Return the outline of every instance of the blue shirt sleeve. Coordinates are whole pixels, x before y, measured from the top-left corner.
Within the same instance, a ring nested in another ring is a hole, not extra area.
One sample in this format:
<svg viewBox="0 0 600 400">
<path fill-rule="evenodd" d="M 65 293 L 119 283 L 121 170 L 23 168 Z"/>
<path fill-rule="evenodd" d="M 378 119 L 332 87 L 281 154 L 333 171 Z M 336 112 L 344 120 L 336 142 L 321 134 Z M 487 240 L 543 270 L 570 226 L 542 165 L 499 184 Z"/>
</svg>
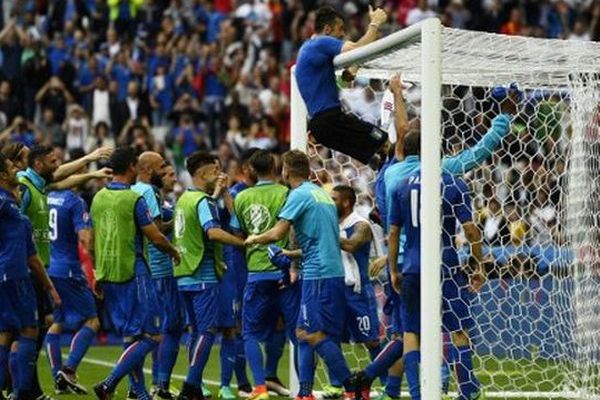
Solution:
<svg viewBox="0 0 600 400">
<path fill-rule="evenodd" d="M 230 222 L 230 228 L 237 231 L 241 232 L 242 231 L 240 222 L 235 214 L 234 213 L 231 217 Z"/>
<path fill-rule="evenodd" d="M 204 232 L 208 232 L 208 230 L 215 228 L 221 228 L 219 217 L 218 208 L 215 200 L 209 197 L 206 197 L 198 203 L 198 218 Z"/>
<path fill-rule="evenodd" d="M 454 214 L 458 220 L 462 224 L 472 221 L 472 203 L 470 194 L 467 186 L 463 180 L 456 179 L 453 186 L 454 191 L 453 208 Z"/>
<path fill-rule="evenodd" d="M 26 215 L 26 211 L 29 206 L 31 202 L 31 195 L 30 191 L 28 187 L 24 185 L 21 185 L 21 197 L 20 208 L 22 213 Z"/>
<path fill-rule="evenodd" d="M 400 183 L 394 191 L 392 197 L 393 201 L 389 208 L 390 211 L 388 217 L 388 226 L 394 225 L 400 227 L 402 227 L 402 193 L 404 185 Z"/>
<path fill-rule="evenodd" d="M 284 219 L 289 221 L 293 221 L 297 219 L 305 210 L 308 204 L 308 200 L 305 193 L 302 193 L 297 190 L 292 190 L 283 208 L 280 212 L 278 216 L 279 219 Z"/>
<path fill-rule="evenodd" d="M 143 196 L 145 200 L 149 210 L 152 219 L 156 219 L 160 217 L 161 213 L 156 194 L 153 189 L 149 187 L 148 189 L 144 191 Z"/>
<path fill-rule="evenodd" d="M 144 198 L 140 197 L 137 202 L 135 208 L 135 220 L 138 227 L 143 227 L 152 224 L 153 220 L 151 216 L 146 202 Z"/>
<path fill-rule="evenodd" d="M 87 206 L 82 198 L 78 197 L 73 198 L 73 203 L 71 207 L 71 216 L 73 225 L 76 232 L 87 229 L 91 229 L 91 222 Z"/>
<path fill-rule="evenodd" d="M 493 119 L 492 125 L 480 141 L 473 146 L 464 150 L 457 155 L 443 158 L 442 163 L 442 169 L 453 175 L 460 176 L 482 164 L 486 159 L 490 157 L 500 144 L 502 140 L 510 131 L 510 119 L 508 114 L 500 114 Z"/>
<path fill-rule="evenodd" d="M 37 254 L 36 248 L 33 239 L 33 228 L 29 220 L 27 220 L 26 223 L 27 229 L 26 227 L 27 232 L 25 240 L 26 240 L 26 246 L 27 256 L 28 258 Z"/>
<path fill-rule="evenodd" d="M 343 44 L 343 41 L 330 36 L 323 35 L 316 38 L 315 43 L 317 49 L 328 57 L 332 58 L 336 56 L 341 53 L 342 48 Z"/>
</svg>

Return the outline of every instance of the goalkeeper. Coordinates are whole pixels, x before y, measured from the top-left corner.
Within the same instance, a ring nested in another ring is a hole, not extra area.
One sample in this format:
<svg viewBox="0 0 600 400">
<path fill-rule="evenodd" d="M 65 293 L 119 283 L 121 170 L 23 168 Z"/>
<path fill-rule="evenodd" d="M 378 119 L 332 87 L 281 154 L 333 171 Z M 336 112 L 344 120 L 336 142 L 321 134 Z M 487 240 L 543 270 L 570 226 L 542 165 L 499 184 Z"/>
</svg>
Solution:
<svg viewBox="0 0 600 400">
<path fill-rule="evenodd" d="M 379 27 L 388 19 L 384 10 L 369 8 L 370 23 L 367 32 L 357 42 L 343 41 L 344 33 L 344 19 L 331 6 L 323 6 L 317 10 L 315 24 L 316 35 L 304 43 L 300 49 L 296 66 L 296 77 L 301 95 L 306 105 L 310 119 L 309 128 L 314 138 L 321 144 L 346 154 L 364 164 L 368 164 L 379 149 L 387 142 L 388 136 L 385 131 L 360 119 L 354 115 L 343 113 L 338 95 L 333 59 L 339 54 L 361 47 L 374 41 L 378 35 Z"/>
</svg>

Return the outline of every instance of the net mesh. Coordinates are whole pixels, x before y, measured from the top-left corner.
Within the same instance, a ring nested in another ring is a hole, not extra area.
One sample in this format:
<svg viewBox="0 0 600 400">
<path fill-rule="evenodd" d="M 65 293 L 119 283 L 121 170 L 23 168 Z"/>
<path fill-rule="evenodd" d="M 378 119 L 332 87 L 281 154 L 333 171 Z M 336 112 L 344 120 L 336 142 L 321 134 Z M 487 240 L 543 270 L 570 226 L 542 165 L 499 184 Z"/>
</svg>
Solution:
<svg viewBox="0 0 600 400">
<path fill-rule="evenodd" d="M 444 155 L 449 157 L 477 145 L 485 135 L 499 111 L 496 103 L 490 100 L 493 86 L 516 82 L 523 91 L 523 97 L 508 134 L 486 159 L 460 176 L 468 185 L 473 201 L 474 219 L 480 229 L 490 261 L 487 265 L 487 283 L 470 303 L 475 325 L 470 331 L 476 374 L 489 398 L 600 398 L 600 194 L 600 113 L 598 73 L 600 69 L 600 44 L 534 39 L 470 32 L 443 28 L 442 129 Z M 420 42 L 414 41 L 362 63 L 359 75 L 371 80 L 369 85 L 343 91 L 349 108 L 364 118 L 370 115 L 377 120 L 380 104 L 387 81 L 395 71 L 401 72 L 403 80 L 413 85 L 404 92 L 409 117 L 413 122 L 420 117 Z M 376 171 L 341 154 L 333 152 L 309 140 L 308 151 L 317 178 L 326 188 L 336 184 L 349 184 L 358 190 L 358 212 L 377 221 L 375 190 Z M 381 310 L 388 284 L 385 273 L 374 278 L 380 309 L 383 341 L 390 336 L 388 319 Z M 370 357 L 361 344 L 349 344 L 344 346 L 344 353 L 351 367 L 365 367 Z M 462 260 L 467 259 L 465 238 L 460 229 L 455 239 Z M 316 383 L 322 388 L 329 383 L 326 371 L 319 366 Z M 455 377 L 450 373 L 449 392 L 459 392 Z M 376 236 L 380 247 L 385 247 L 383 236 L 380 231 Z M 450 339 L 445 335 L 445 351 L 451 351 Z M 458 360 L 446 359 L 451 368 Z"/>
</svg>

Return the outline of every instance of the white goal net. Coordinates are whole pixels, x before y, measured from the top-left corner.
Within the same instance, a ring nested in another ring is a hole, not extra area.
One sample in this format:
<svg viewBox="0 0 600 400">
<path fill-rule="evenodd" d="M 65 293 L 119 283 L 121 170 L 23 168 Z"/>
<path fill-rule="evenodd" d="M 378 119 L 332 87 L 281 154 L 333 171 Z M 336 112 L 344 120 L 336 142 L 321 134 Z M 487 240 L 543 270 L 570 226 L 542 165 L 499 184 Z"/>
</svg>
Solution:
<svg viewBox="0 0 600 400">
<path fill-rule="evenodd" d="M 475 323 L 470 331 L 476 375 L 488 398 L 567 398 L 600 399 L 600 44 L 593 43 L 513 37 L 442 28 L 442 73 L 441 136 L 443 157 L 451 157 L 482 143 L 500 109 L 491 94 L 494 87 L 516 83 L 522 92 L 517 114 L 512 116 L 510 132 L 491 148 L 483 148 L 490 156 L 465 166 L 463 173 L 455 173 L 466 182 L 471 196 L 474 220 L 482 233 L 485 252 L 488 256 L 486 285 L 472 299 L 471 310 Z M 410 86 L 404 92 L 408 115 L 413 124 L 421 118 L 422 108 L 421 42 L 418 35 L 404 34 L 404 39 L 390 48 L 389 43 L 354 60 L 360 67 L 354 87 L 340 92 L 352 111 L 383 125 L 379 112 L 386 84 L 394 73 L 399 72 Z M 358 190 L 358 212 L 377 220 L 375 190 L 376 170 L 308 141 L 307 150 L 319 180 L 323 185 L 348 184 Z M 351 367 L 364 367 L 370 360 L 362 346 L 349 344 L 343 348 Z M 374 279 L 382 306 L 388 284 L 385 273 Z M 455 239 L 463 262 L 468 258 L 464 234 L 459 229 Z M 328 384 L 327 372 L 320 365 L 317 375 L 317 390 Z M 460 392 L 456 378 L 451 371 L 447 386 L 450 393 Z M 457 360 L 445 356 L 445 361 L 453 372 Z M 444 354 L 451 353 L 452 347 L 445 339 Z M 381 318 L 384 329 L 390 325 L 382 311 Z M 382 341 L 390 336 L 382 329 Z M 404 382 L 402 398 L 408 398 Z"/>
</svg>

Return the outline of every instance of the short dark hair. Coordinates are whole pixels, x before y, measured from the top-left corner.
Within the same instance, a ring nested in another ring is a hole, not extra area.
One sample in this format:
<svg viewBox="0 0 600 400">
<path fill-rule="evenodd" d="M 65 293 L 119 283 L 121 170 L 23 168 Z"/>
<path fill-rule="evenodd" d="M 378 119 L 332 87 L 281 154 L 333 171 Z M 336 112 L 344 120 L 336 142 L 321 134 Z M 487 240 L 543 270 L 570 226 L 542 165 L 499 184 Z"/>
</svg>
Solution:
<svg viewBox="0 0 600 400">
<path fill-rule="evenodd" d="M 338 185 L 333 188 L 333 190 L 341 194 L 343 198 L 343 200 L 347 200 L 350 202 L 350 206 L 353 208 L 356 202 L 356 194 L 355 190 L 351 186 L 345 185 Z"/>
<path fill-rule="evenodd" d="M 258 176 L 264 176 L 269 174 L 274 171 L 275 164 L 275 160 L 271 152 L 266 150 L 257 150 L 250 159 L 249 162 L 252 167 L 255 171 Z"/>
<path fill-rule="evenodd" d="M 36 145 L 31 150 L 28 156 L 28 167 L 32 167 L 36 160 L 37 160 L 46 156 L 50 154 L 54 151 L 54 148 L 50 146 Z"/>
<path fill-rule="evenodd" d="M 420 155 L 421 139 L 420 130 L 415 129 L 408 132 L 404 139 L 405 143 L 404 146 L 404 150 L 405 156 Z"/>
<path fill-rule="evenodd" d="M 315 31 L 319 33 L 323 32 L 325 26 L 333 27 L 337 19 L 341 19 L 343 21 L 342 15 L 337 12 L 333 7 L 326 5 L 319 8 L 316 13 L 315 22 Z"/>
<path fill-rule="evenodd" d="M 79 147 L 78 148 L 74 148 L 69 151 L 69 158 L 71 161 L 79 159 L 85 156 L 86 154 L 85 150 L 83 148 Z"/>
<path fill-rule="evenodd" d="M 19 155 L 25 146 L 21 143 L 15 142 L 10 142 L 1 148 L 0 153 L 6 157 L 8 159 L 12 161 L 16 161 L 19 157 Z"/>
<path fill-rule="evenodd" d="M 217 156 L 206 151 L 196 151 L 187 158 L 186 163 L 186 168 L 190 175 L 194 176 L 198 169 L 207 165 L 213 164 L 219 160 Z"/>
<path fill-rule="evenodd" d="M 110 159 L 110 165 L 115 175 L 121 175 L 127 172 L 131 165 L 137 164 L 138 157 L 134 148 L 127 146 L 120 146 L 115 149 Z"/>
<path fill-rule="evenodd" d="M 240 165 L 244 165 L 247 164 L 255 153 L 261 149 L 255 147 L 251 147 L 241 153 L 240 158 Z"/>
<path fill-rule="evenodd" d="M 3 173 L 8 171 L 8 161 L 10 161 L 8 157 L 2 152 L 0 152 L 0 173 Z"/>
<path fill-rule="evenodd" d="M 287 169 L 291 173 L 295 176 L 303 178 L 308 179 L 310 175 L 310 164 L 308 156 L 304 153 L 298 150 L 290 150 L 283 154 L 282 159 L 283 164 Z"/>
</svg>

